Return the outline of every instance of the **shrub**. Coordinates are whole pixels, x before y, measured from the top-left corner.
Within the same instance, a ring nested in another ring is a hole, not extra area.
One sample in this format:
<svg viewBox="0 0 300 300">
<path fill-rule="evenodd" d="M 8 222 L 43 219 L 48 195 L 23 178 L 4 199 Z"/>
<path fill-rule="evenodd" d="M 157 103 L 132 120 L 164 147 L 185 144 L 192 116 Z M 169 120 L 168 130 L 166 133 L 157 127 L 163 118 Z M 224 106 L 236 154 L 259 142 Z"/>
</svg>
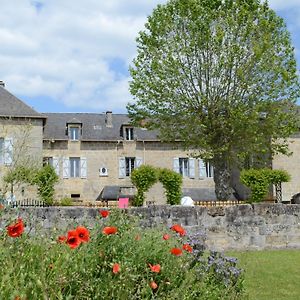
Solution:
<svg viewBox="0 0 300 300">
<path fill-rule="evenodd" d="M 55 203 L 60 206 L 71 206 L 73 205 L 73 201 L 72 199 L 68 197 L 66 197 L 62 198 L 58 203 Z"/>
<path fill-rule="evenodd" d="M 55 191 L 54 188 L 55 183 L 58 182 L 58 177 L 53 167 L 49 165 L 45 165 L 45 166 L 38 170 L 34 177 L 33 182 L 33 183 L 37 185 L 38 189 L 38 193 L 42 200 L 48 205 L 52 205 L 53 203 L 53 199 Z"/>
<path fill-rule="evenodd" d="M 0 268 L 2 272 L 0 278 L 0 299 L 150 299 L 238 299 L 242 292 L 242 278 L 234 275 L 236 270 L 230 271 L 230 267 L 235 267 L 234 263 L 225 262 L 221 257 L 206 258 L 201 253 L 182 245 L 187 243 L 189 237 L 163 227 L 156 229 L 142 229 L 136 225 L 140 221 L 117 210 L 106 214 L 100 215 L 96 227 L 90 230 L 82 226 L 72 226 L 68 232 L 60 232 L 65 235 L 58 236 L 57 232 L 47 235 L 40 235 L 30 236 L 24 233 L 19 237 L 13 238 L 8 236 L 4 231 L 0 232 L 0 247 L 1 251 Z M 182 254 L 178 256 L 172 255 L 170 250 L 175 248 Z M 163 239 L 163 233 L 168 233 L 169 239 Z"/>
<path fill-rule="evenodd" d="M 159 169 L 159 174 L 158 176 L 159 180 L 162 184 L 165 189 L 166 196 L 167 200 L 167 203 L 171 205 L 176 205 L 180 204 L 181 195 L 182 177 L 181 175 L 171 170 L 167 169 Z"/>
<path fill-rule="evenodd" d="M 282 170 L 274 170 L 266 168 L 256 169 L 242 170 L 240 177 L 241 182 L 247 186 L 251 189 L 251 196 L 248 202 L 260 202 L 265 198 L 269 191 L 271 184 L 277 184 L 281 182 L 286 182 L 290 180 L 290 176 L 286 171 Z"/>
<path fill-rule="evenodd" d="M 138 168 L 133 170 L 131 174 L 131 179 L 132 183 L 136 186 L 137 190 L 137 193 L 134 198 L 133 203 L 134 206 L 142 206 L 145 198 L 144 193 L 149 190 L 150 187 L 157 182 L 157 172 L 155 168 L 151 166 L 147 165 L 142 165 L 142 166 Z"/>
</svg>

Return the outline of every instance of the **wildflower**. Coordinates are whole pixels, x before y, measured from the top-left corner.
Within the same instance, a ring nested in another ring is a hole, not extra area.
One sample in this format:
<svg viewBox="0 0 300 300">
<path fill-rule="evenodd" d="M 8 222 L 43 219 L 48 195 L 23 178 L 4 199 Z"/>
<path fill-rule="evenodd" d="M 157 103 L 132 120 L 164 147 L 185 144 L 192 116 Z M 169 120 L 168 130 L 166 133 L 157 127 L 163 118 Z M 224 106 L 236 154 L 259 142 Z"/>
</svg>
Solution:
<svg viewBox="0 0 300 300">
<path fill-rule="evenodd" d="M 175 231 L 175 232 L 180 234 L 180 236 L 184 236 L 186 233 L 186 232 L 183 227 L 178 224 L 176 224 L 172 226 L 171 229 L 171 230 Z"/>
<path fill-rule="evenodd" d="M 170 235 L 166 234 L 164 234 L 163 237 L 164 240 L 168 240 L 170 237 Z"/>
<path fill-rule="evenodd" d="M 151 289 L 153 289 L 154 290 L 158 288 L 158 285 L 153 281 L 149 283 L 151 284 L 150 285 Z"/>
<path fill-rule="evenodd" d="M 0 210 L 4 209 L 4 205 L 0 204 Z"/>
<path fill-rule="evenodd" d="M 57 240 L 59 243 L 63 243 L 66 242 L 67 238 L 66 236 L 59 236 Z"/>
<path fill-rule="evenodd" d="M 182 255 L 182 250 L 179 248 L 173 248 L 170 250 L 171 254 L 172 254 L 176 256 L 178 256 Z"/>
<path fill-rule="evenodd" d="M 104 227 L 102 231 L 103 234 L 108 235 L 114 234 L 117 233 L 118 230 L 117 227 Z"/>
<path fill-rule="evenodd" d="M 99 212 L 103 218 L 105 218 L 109 216 L 109 211 L 107 210 L 99 210 Z"/>
<path fill-rule="evenodd" d="M 88 229 L 82 226 L 78 226 L 76 229 L 76 231 L 81 242 L 88 242 L 90 238 L 90 234 Z"/>
<path fill-rule="evenodd" d="M 154 265 L 149 264 L 149 266 L 152 272 L 157 273 L 159 273 L 161 268 L 162 267 L 158 264 Z"/>
<path fill-rule="evenodd" d="M 135 238 L 136 241 L 138 241 L 142 238 L 141 237 L 140 235 L 136 235 Z"/>
<path fill-rule="evenodd" d="M 75 249 L 76 248 L 80 245 L 81 241 L 78 235 L 78 232 L 75 230 L 71 230 L 69 231 L 68 232 L 67 238 L 66 242 L 69 246 L 71 249 Z"/>
<path fill-rule="evenodd" d="M 193 248 L 188 244 L 184 244 L 182 248 L 184 249 L 182 250 L 184 250 L 191 253 L 193 252 Z"/>
<path fill-rule="evenodd" d="M 10 237 L 17 237 L 21 236 L 24 231 L 24 224 L 22 219 L 20 217 L 17 222 L 8 226 L 7 227 L 7 232 Z"/>
<path fill-rule="evenodd" d="M 116 262 L 113 266 L 112 271 L 115 275 L 116 274 L 120 272 L 120 265 L 117 263 Z"/>
</svg>

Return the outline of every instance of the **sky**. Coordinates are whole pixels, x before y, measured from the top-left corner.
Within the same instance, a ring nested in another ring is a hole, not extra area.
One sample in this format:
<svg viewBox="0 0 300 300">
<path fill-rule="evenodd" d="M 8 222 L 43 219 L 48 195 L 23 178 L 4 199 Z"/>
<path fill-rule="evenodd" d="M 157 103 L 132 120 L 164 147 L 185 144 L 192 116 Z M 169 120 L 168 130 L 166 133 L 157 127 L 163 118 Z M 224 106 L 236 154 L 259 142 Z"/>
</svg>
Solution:
<svg viewBox="0 0 300 300">
<path fill-rule="evenodd" d="M 8 90 L 39 112 L 94 112 L 101 113 L 111 109 L 114 113 L 126 113 L 126 104 L 133 100 L 127 87 L 130 79 L 128 68 L 136 54 L 136 38 L 139 31 L 144 29 L 144 25 L 152 11 L 159 3 L 166 3 L 166 0 L 88 0 L 81 1 L 73 0 L 0 0 L 1 5 L 0 16 L 0 80 L 4 81 Z M 291 34 L 292 42 L 295 47 L 298 69 L 300 68 L 300 0 L 269 0 L 270 7 L 283 17 Z"/>
</svg>

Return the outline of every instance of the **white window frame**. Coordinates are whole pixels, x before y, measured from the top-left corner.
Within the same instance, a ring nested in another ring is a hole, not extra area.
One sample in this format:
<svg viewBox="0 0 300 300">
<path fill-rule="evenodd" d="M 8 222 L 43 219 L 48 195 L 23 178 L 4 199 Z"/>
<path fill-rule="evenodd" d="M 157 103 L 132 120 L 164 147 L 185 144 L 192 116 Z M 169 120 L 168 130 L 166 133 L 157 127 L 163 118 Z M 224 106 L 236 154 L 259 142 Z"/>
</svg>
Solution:
<svg viewBox="0 0 300 300">
<path fill-rule="evenodd" d="M 181 158 L 183 157 L 179 158 L 179 173 L 184 177 L 189 177 L 189 159 L 187 158 Z"/>
<path fill-rule="evenodd" d="M 128 141 L 133 141 L 134 139 L 134 128 L 132 127 L 124 127 L 124 139 Z"/>
<path fill-rule="evenodd" d="M 214 174 L 213 176 L 214 172 L 213 167 L 210 162 L 199 159 L 199 165 L 198 163 L 199 169 L 199 177 L 200 179 L 207 178 L 213 178 Z"/>
<path fill-rule="evenodd" d="M 69 160 L 69 167 L 70 169 L 69 174 L 70 178 L 80 178 L 81 176 L 81 164 L 80 157 L 70 157 Z"/>
<path fill-rule="evenodd" d="M 129 177 L 134 169 L 136 168 L 136 158 L 134 157 L 125 157 L 125 173 L 126 177 Z"/>
<path fill-rule="evenodd" d="M 69 126 L 68 133 L 69 131 L 69 140 L 74 141 L 79 141 L 80 139 L 80 127 L 78 126 Z M 77 131 L 77 136 L 76 134 Z"/>
</svg>

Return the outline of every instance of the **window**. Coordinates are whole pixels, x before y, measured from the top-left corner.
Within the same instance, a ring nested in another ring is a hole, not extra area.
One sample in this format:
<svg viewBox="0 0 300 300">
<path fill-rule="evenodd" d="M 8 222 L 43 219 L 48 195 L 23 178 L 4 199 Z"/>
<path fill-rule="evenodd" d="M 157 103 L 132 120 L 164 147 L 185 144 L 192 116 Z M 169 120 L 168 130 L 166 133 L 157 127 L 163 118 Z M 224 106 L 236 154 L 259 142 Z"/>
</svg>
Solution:
<svg viewBox="0 0 300 300">
<path fill-rule="evenodd" d="M 188 158 L 179 158 L 179 173 L 184 176 L 188 176 L 189 174 L 189 162 Z"/>
<path fill-rule="evenodd" d="M 73 141 L 78 141 L 79 139 L 79 133 L 80 129 L 79 127 L 71 126 L 69 128 L 69 139 Z"/>
<path fill-rule="evenodd" d="M 134 131 L 132 127 L 125 127 L 125 139 L 128 140 L 134 140 Z"/>
<path fill-rule="evenodd" d="M 49 165 L 53 166 L 53 157 L 44 157 L 43 160 L 43 166 Z"/>
<path fill-rule="evenodd" d="M 135 167 L 135 158 L 130 157 L 126 157 L 125 159 L 126 167 L 126 176 L 130 176 Z"/>
<path fill-rule="evenodd" d="M 173 165 L 173 170 L 178 173 L 185 177 L 194 178 L 195 178 L 195 159 L 193 158 L 174 158 Z"/>
<path fill-rule="evenodd" d="M 142 164 L 142 158 L 138 157 L 120 157 L 119 160 L 119 178 L 124 178 L 130 176 L 133 170 L 136 168 L 140 167 Z"/>
<path fill-rule="evenodd" d="M 71 158 L 69 159 L 70 163 L 70 177 L 80 177 L 80 158 L 76 158 L 78 157 L 74 158 Z"/>
<path fill-rule="evenodd" d="M 213 167 L 210 162 L 205 161 L 201 159 L 199 159 L 199 177 L 202 178 L 213 178 Z"/>
</svg>

